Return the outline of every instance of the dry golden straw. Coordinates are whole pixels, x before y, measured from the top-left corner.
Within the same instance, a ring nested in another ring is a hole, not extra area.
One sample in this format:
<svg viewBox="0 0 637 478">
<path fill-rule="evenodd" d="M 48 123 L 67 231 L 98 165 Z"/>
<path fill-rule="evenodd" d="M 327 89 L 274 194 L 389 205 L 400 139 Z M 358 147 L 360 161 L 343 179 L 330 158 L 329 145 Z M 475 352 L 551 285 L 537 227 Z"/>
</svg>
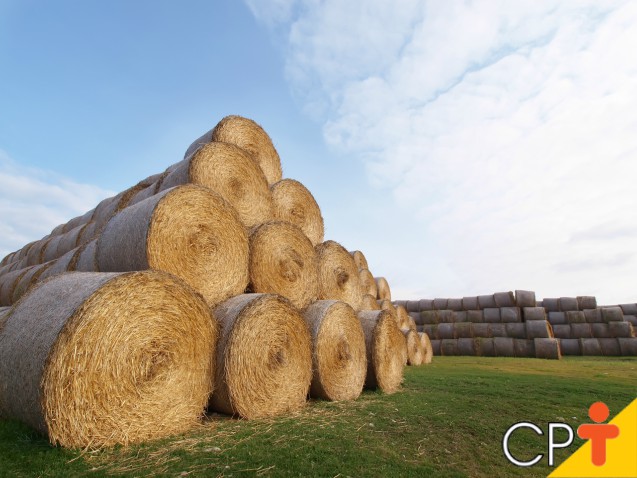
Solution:
<svg viewBox="0 0 637 478">
<path fill-rule="evenodd" d="M 231 115 L 224 118 L 218 123 L 212 131 L 210 137 L 214 142 L 224 142 L 234 144 L 247 151 L 261 168 L 269 184 L 273 184 L 281 179 L 282 175 L 281 162 L 278 154 L 273 144 L 271 139 L 262 127 L 253 120 L 239 116 Z"/>
<path fill-rule="evenodd" d="M 431 364 L 433 357 L 433 350 L 429 335 L 423 332 L 417 332 L 420 338 L 424 353 L 423 360 L 423 364 Z"/>
<path fill-rule="evenodd" d="M 160 190 L 164 190 L 172 187 L 189 183 L 197 184 L 211 188 L 218 193 L 234 207 L 245 227 L 252 227 L 270 220 L 273 215 L 272 197 L 267 180 L 259 167 L 246 151 L 233 144 L 217 142 L 207 144 L 198 149 L 194 154 L 169 168 L 169 173 L 161 184 Z"/>
<path fill-rule="evenodd" d="M 416 331 L 408 328 L 409 329 L 403 329 L 402 332 L 406 339 L 407 347 L 407 351 L 408 365 L 417 366 L 422 364 L 424 359 L 424 353 L 421 342 L 420 338 Z"/>
<path fill-rule="evenodd" d="M 375 279 L 377 287 L 377 298 L 380 300 L 391 300 L 391 293 L 389 285 L 387 281 L 384 277 L 376 277 Z"/>
<path fill-rule="evenodd" d="M 356 310 L 360 310 L 362 296 L 358 271 L 353 259 L 346 249 L 338 243 L 330 240 L 322 243 L 316 246 L 316 250 L 318 259 L 319 289 L 319 299 L 326 300 L 340 300 L 347 303 Z"/>
<path fill-rule="evenodd" d="M 250 248 L 249 270 L 250 274 L 250 283 L 248 287 L 251 292 L 279 294 L 289 299 L 293 306 L 302 309 L 318 298 L 318 265 L 316 253 L 310 241 L 298 227 L 286 222 L 273 221 L 261 225 L 252 231 L 249 238 Z"/>
<path fill-rule="evenodd" d="M 365 338 L 361 324 L 354 310 L 348 305 L 343 302 L 335 301 L 316 301 L 304 311 L 304 318 L 312 336 L 313 352 L 313 376 L 310 391 L 310 396 L 335 401 L 356 399 L 362 391 L 365 380 L 367 365 Z"/>
<path fill-rule="evenodd" d="M 410 329 L 414 331 L 418 330 L 414 321 L 409 314 L 406 309 L 402 304 L 394 306 L 398 320 L 398 324 L 400 329 Z"/>
<path fill-rule="evenodd" d="M 367 355 L 367 373 L 364 387 L 372 389 L 378 388 L 387 393 L 392 393 L 398 390 L 402 381 L 404 365 L 406 361 L 406 342 L 402 333 L 396 324 L 395 320 L 388 311 L 358 311 L 358 317 L 361 323 L 365 336 Z"/>
<path fill-rule="evenodd" d="M 353 257 L 356 264 L 359 269 L 359 270 L 364 269 L 369 269 L 368 263 L 365 256 L 361 251 L 357 250 L 349 252 Z M 375 295 L 377 294 L 372 294 Z"/>
<path fill-rule="evenodd" d="M 361 284 L 361 289 L 363 294 L 367 294 L 373 296 L 375 299 L 377 296 L 377 286 L 374 277 L 371 272 L 367 269 L 359 269 L 359 273 Z"/>
<path fill-rule="evenodd" d="M 364 294 L 361 301 L 361 310 L 379 310 L 381 309 L 376 299 L 376 297 L 368 294 Z"/>
<path fill-rule="evenodd" d="M 35 287 L 14 306 L 0 335 L 0 414 L 20 420 L 48 436 L 51 443 L 74 448 L 92 448 L 145 441 L 184 432 L 196 423 L 203 413 L 212 389 L 218 327 L 203 299 L 177 277 L 158 271 L 129 273 L 69 273 L 56 276 Z"/>
<path fill-rule="evenodd" d="M 305 405 L 312 377 L 311 337 L 303 319 L 297 310 L 284 298 L 271 294 L 242 294 L 223 302 L 214 309 L 214 314 L 220 322 L 221 331 L 217 355 L 218 368 L 215 378 L 215 393 L 211 396 L 210 409 L 247 418 L 269 417 L 298 409 Z"/>
<path fill-rule="evenodd" d="M 274 208 L 274 217 L 277 219 L 287 221 L 296 225 L 305 233 L 315 246 L 324 241 L 324 223 L 319 206 L 315 199 L 308 189 L 298 181 L 290 179 L 284 179 L 272 185 L 271 190 Z"/>
<path fill-rule="evenodd" d="M 99 238 L 95 257 L 98 269 L 104 272 L 154 269 L 167 271 L 180 277 L 202 294 L 211 306 L 245 290 L 248 283 L 248 241 L 247 232 L 230 205 L 216 193 L 205 187 L 189 184 L 166 190 L 123 210 L 109 221 Z"/>
</svg>

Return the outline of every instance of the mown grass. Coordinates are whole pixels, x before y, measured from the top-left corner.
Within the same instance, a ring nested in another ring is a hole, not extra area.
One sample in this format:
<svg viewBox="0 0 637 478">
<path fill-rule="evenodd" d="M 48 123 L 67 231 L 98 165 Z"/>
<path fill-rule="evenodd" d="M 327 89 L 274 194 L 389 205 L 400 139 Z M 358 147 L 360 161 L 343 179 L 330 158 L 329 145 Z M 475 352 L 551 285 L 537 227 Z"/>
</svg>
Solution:
<svg viewBox="0 0 637 478">
<path fill-rule="evenodd" d="M 517 421 L 531 421 L 547 431 L 547 421 L 568 422 L 574 429 L 587 419 L 588 406 L 595 401 L 605 401 L 614 415 L 637 397 L 637 358 L 568 358 L 561 361 L 525 359 L 455 357 L 436 357 L 432 365 L 406 369 L 403 391 L 392 396 L 366 391 L 355 403 L 312 402 L 303 410 L 293 415 L 269 420 L 246 421 L 213 415 L 199 428 L 186 435 L 136 446 L 82 453 L 51 447 L 45 439 L 17 422 L 0 420 L 0 474 L 7 476 L 67 477 L 72 476 L 350 476 L 421 476 L 464 477 L 546 476 L 550 471 L 546 459 L 533 468 L 518 468 L 506 462 L 501 449 L 501 440 L 507 428 Z M 546 453 L 546 439 L 528 430 L 521 430 L 512 436 L 511 451 L 521 459 L 530 459 L 538 453 Z M 556 452 L 556 464 L 560 463 L 583 443 L 577 438 L 571 447 Z"/>
</svg>

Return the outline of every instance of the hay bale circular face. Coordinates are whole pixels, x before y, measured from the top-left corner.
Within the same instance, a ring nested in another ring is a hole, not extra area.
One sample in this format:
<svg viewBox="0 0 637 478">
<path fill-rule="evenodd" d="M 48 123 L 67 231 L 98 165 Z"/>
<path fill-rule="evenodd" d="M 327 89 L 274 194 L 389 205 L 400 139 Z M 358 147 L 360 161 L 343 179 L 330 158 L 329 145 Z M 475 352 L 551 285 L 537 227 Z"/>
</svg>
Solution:
<svg viewBox="0 0 637 478">
<path fill-rule="evenodd" d="M 290 179 L 284 179 L 272 185 L 270 189 L 272 194 L 274 209 L 274 217 L 277 219 L 290 222 L 296 225 L 305 233 L 315 246 L 324 241 L 324 223 L 319 206 L 312 194 L 303 184 L 298 181 Z"/>
<path fill-rule="evenodd" d="M 70 447 L 97 447 L 138 442 L 183 432 L 195 424 L 202 415 L 212 387 L 218 329 L 207 305 L 198 294 L 176 277 L 158 270 L 130 273 L 68 273 L 51 278 L 34 288 L 15 305 L 0 333 L 0 382 L 6 385 L 0 394 L 0 409 L 3 415 L 18 419 L 48 435 L 51 442 Z"/>
<path fill-rule="evenodd" d="M 259 167 L 246 151 L 233 144 L 218 142 L 205 144 L 191 156 L 173 166 L 161 185 L 160 190 L 164 190 L 176 186 L 191 183 L 208 187 L 218 193 L 234 207 L 242 223 L 249 228 L 268 221 L 273 217 L 272 197 L 267 180 Z"/>
<path fill-rule="evenodd" d="M 359 273 L 353 259 L 346 249 L 338 243 L 332 240 L 321 243 L 315 247 L 317 253 L 318 265 L 319 289 L 318 298 L 322 300 L 339 300 L 347 303 L 356 310 L 360 309 L 362 297 Z"/>
<path fill-rule="evenodd" d="M 361 310 L 381 310 L 380 306 L 377 301 L 376 297 L 368 294 L 364 294 L 361 301 Z"/>
<path fill-rule="evenodd" d="M 371 272 L 367 269 L 359 269 L 359 273 L 361 285 L 361 289 L 363 294 L 367 294 L 373 296 L 375 299 L 377 296 L 377 286 L 374 277 Z"/>
<path fill-rule="evenodd" d="M 421 345 L 423 349 L 423 364 L 431 364 L 433 357 L 433 350 L 430 338 L 426 333 L 422 332 L 418 332 L 419 337 L 421 342 Z"/>
<path fill-rule="evenodd" d="M 379 300 L 391 300 L 391 293 L 389 285 L 387 281 L 384 277 L 376 277 L 375 279 L 377 287 L 377 296 Z"/>
<path fill-rule="evenodd" d="M 249 263 L 250 283 L 248 287 L 251 292 L 279 294 L 289 299 L 293 306 L 302 309 L 308 306 L 310 302 L 315 301 L 318 295 L 318 263 L 315 250 L 310 241 L 299 228 L 287 222 L 273 221 L 262 225 L 252 230 L 249 240 L 250 246 L 250 256 Z"/>
<path fill-rule="evenodd" d="M 379 388 L 386 393 L 396 392 L 400 387 L 403 376 L 403 370 L 407 357 L 406 341 L 395 320 L 388 311 L 358 311 L 358 317 L 361 322 L 365 336 L 367 355 L 367 374 L 364 387 L 372 389 Z"/>
<path fill-rule="evenodd" d="M 361 251 L 357 250 L 349 252 L 353 257 L 356 264 L 359 269 L 369 269 L 368 263 L 365 256 Z"/>
<path fill-rule="evenodd" d="M 335 301 L 316 301 L 304 311 L 303 315 L 312 337 L 313 349 L 313 376 L 310 391 L 311 396 L 335 401 L 356 399 L 361 393 L 365 380 L 367 365 L 365 338 L 361 324 L 352 308 L 343 302 Z"/>
<path fill-rule="evenodd" d="M 424 359 L 424 351 L 422 347 L 421 340 L 416 331 L 411 329 L 403 329 L 402 332 L 406 339 L 407 349 L 408 365 L 417 366 L 422 364 Z"/>
<path fill-rule="evenodd" d="M 98 241 L 96 255 L 97 267 L 104 272 L 155 269 L 170 272 L 180 277 L 202 294 L 210 306 L 244 291 L 248 283 L 248 239 L 246 229 L 240 222 L 234 210 L 220 195 L 205 187 L 189 184 L 164 191 L 125 209 L 111 219 L 104 229 Z"/>
<path fill-rule="evenodd" d="M 211 396 L 210 407 L 214 410 L 247 418 L 255 418 L 273 416 L 298 409 L 305 404 L 312 376 L 311 337 L 303 319 L 297 310 L 284 298 L 271 294 L 242 294 L 223 302 L 213 310 L 220 323 L 221 333 L 217 355 L 219 364 L 215 379 L 215 393 Z"/>
<path fill-rule="evenodd" d="M 254 160 L 261 168 L 269 184 L 273 184 L 281 179 L 282 173 L 280 158 L 269 136 L 262 127 L 253 120 L 239 116 L 231 115 L 224 118 L 218 123 L 212 131 L 211 136 L 212 141 L 230 143 L 238 146 L 248 152 Z"/>
</svg>

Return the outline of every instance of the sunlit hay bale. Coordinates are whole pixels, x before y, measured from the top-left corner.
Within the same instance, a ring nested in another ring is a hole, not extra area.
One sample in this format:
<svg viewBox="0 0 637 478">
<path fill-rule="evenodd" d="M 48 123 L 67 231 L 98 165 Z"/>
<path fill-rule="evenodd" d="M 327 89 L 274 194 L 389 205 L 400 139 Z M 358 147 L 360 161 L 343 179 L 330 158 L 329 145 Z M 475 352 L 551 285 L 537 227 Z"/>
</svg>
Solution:
<svg viewBox="0 0 637 478">
<path fill-rule="evenodd" d="M 365 337 L 361 324 L 354 310 L 347 303 L 336 301 L 317 301 L 312 304 L 304 311 L 303 316 L 312 337 L 313 351 L 313 374 L 310 392 L 310 396 L 335 401 L 356 399 L 362 391 L 367 370 L 367 361 L 365 341 Z"/>
<path fill-rule="evenodd" d="M 50 266 L 45 269 L 38 277 L 37 282 L 41 282 L 51 277 L 61 274 L 66 273 L 72 269 L 69 268 L 76 251 L 74 249 L 61 257 L 53 260 L 49 262 Z"/>
<path fill-rule="evenodd" d="M 353 259 L 346 249 L 337 242 L 329 240 L 315 246 L 318 262 L 319 291 L 318 298 L 322 300 L 339 300 L 347 303 L 356 310 L 360 309 L 362 297 L 360 285 L 360 279 L 356 265 Z"/>
<path fill-rule="evenodd" d="M 369 269 L 369 268 L 367 260 L 365 256 L 361 251 L 357 250 L 350 252 L 359 270 L 364 269 L 370 270 Z M 372 294 L 375 295 L 377 294 Z"/>
<path fill-rule="evenodd" d="M 407 349 L 407 364 L 413 366 L 417 366 L 422 364 L 424 359 L 424 351 L 422 347 L 421 341 L 416 330 L 408 329 L 402 329 L 401 331 L 405 337 L 406 341 Z"/>
<path fill-rule="evenodd" d="M 139 184 L 144 186 L 131 197 L 127 207 L 137 203 L 154 195 L 158 193 L 164 179 L 168 176 L 169 172 L 166 171 L 150 176 L 144 180 L 142 180 Z"/>
<path fill-rule="evenodd" d="M 300 313 L 284 298 L 273 294 L 243 294 L 232 298 L 218 305 L 214 310 L 215 317 L 219 320 L 221 329 L 217 358 L 218 365 L 215 380 L 215 392 L 211 397 L 210 408 L 217 411 L 246 418 L 256 418 L 273 416 L 299 409 L 305 404 L 312 377 L 312 359 L 310 334 Z"/>
<path fill-rule="evenodd" d="M 534 343 L 534 347 L 535 353 L 536 358 L 553 359 L 561 359 L 562 354 L 561 353 L 559 340 L 554 338 L 533 338 Z M 583 340 L 597 340 L 595 339 L 580 339 Z"/>
<path fill-rule="evenodd" d="M 210 137 L 212 141 L 230 143 L 235 145 L 248 152 L 253 159 L 261 168 L 269 184 L 271 185 L 281 180 L 282 176 L 281 162 L 278 154 L 269 136 L 262 127 L 253 120 L 239 116 L 231 115 L 224 118 L 218 123 L 212 131 Z"/>
<path fill-rule="evenodd" d="M 320 208 L 310 191 L 301 182 L 291 179 L 284 179 L 277 182 L 270 187 L 273 202 L 274 218 L 290 222 L 298 226 L 308 237 L 315 246 L 323 242 L 324 238 L 324 223 Z"/>
<path fill-rule="evenodd" d="M 391 293 L 388 281 L 383 277 L 376 277 L 375 279 L 377 286 L 377 298 L 380 300 L 391 300 Z"/>
<path fill-rule="evenodd" d="M 59 234 L 65 234 L 79 226 L 83 226 L 90 221 L 94 213 L 94 209 L 92 209 L 79 216 L 73 218 L 66 223 L 58 227 L 54 229 L 51 233 L 52 236 Z"/>
<path fill-rule="evenodd" d="M 49 235 L 37 241 L 30 247 L 28 252 L 26 256 L 21 259 L 21 268 L 28 266 L 33 265 L 39 264 L 44 262 L 43 257 L 47 245 L 50 240 L 52 240 L 52 236 Z"/>
<path fill-rule="evenodd" d="M 395 308 L 398 321 L 397 322 L 400 329 L 410 329 L 415 331 L 417 330 L 415 322 L 410 316 L 406 309 L 403 305 L 397 305 L 393 308 Z"/>
<path fill-rule="evenodd" d="M 208 187 L 218 193 L 235 208 L 240 219 L 245 226 L 249 228 L 268 221 L 273 217 L 273 207 L 272 196 L 266 178 L 256 162 L 252 159 L 248 153 L 234 144 L 217 142 L 204 145 L 191 156 L 169 168 L 169 173 L 163 181 L 160 187 L 160 191 L 176 186 L 190 183 Z"/>
<path fill-rule="evenodd" d="M 21 296 L 28 292 L 29 289 L 39 281 L 41 274 L 54 264 L 54 260 L 49 262 L 28 267 L 26 271 L 15 285 L 12 295 L 12 304 L 18 301 Z"/>
<path fill-rule="evenodd" d="M 250 251 L 249 265 L 250 281 L 248 288 L 250 292 L 278 294 L 289 299 L 293 306 L 302 309 L 318 298 L 318 264 L 316 252 L 310 241 L 300 229 L 292 224 L 280 221 L 273 221 L 260 225 L 252 230 L 249 237 Z"/>
<path fill-rule="evenodd" d="M 367 294 L 373 296 L 375 299 L 377 296 L 377 288 L 376 283 L 374 277 L 371 272 L 367 269 L 359 269 L 359 273 L 361 285 L 361 289 L 363 294 Z"/>
<path fill-rule="evenodd" d="M 548 321 L 544 321 L 533 320 L 524 323 L 526 329 L 527 339 L 544 338 L 550 338 L 554 337 L 553 331 L 551 325 Z"/>
<path fill-rule="evenodd" d="M 81 246 L 87 243 L 96 238 L 101 230 L 101 228 L 95 221 L 91 221 L 86 224 L 80 232 L 78 237 L 77 246 Z"/>
<path fill-rule="evenodd" d="M 373 296 L 368 294 L 364 294 L 361 301 L 361 310 L 379 310 L 381 309 L 379 304 L 378 303 L 375 295 Z"/>
<path fill-rule="evenodd" d="M 98 269 L 105 272 L 153 269 L 162 270 L 172 273 L 183 279 L 203 296 L 210 305 L 214 305 L 234 295 L 242 293 L 248 284 L 248 241 L 247 232 L 231 206 L 216 193 L 205 187 L 189 184 L 166 190 L 123 210 L 109 221 L 99 237 L 95 256 Z"/>
<path fill-rule="evenodd" d="M 427 333 L 422 332 L 418 332 L 418 333 L 423 351 L 423 364 L 431 364 L 433 357 L 433 350 L 431 341 Z"/>
<path fill-rule="evenodd" d="M 13 304 L 13 296 L 14 290 L 16 286 L 22 277 L 27 272 L 28 268 L 16 270 L 6 273 L 0 277 L 0 306 L 9 306 Z"/>
<path fill-rule="evenodd" d="M 15 418 L 48 435 L 51 443 L 74 448 L 91 448 L 144 441 L 184 432 L 201 418 L 212 389 L 215 366 L 215 348 L 219 329 L 203 299 L 180 279 L 159 270 L 129 273 L 69 273 L 53 277 L 35 287 L 13 307 L 0 334 L 0 409 L 3 416 Z"/>
<path fill-rule="evenodd" d="M 380 389 L 386 393 L 396 392 L 400 387 L 403 377 L 403 369 L 407 360 L 407 347 L 405 338 L 396 323 L 390 312 L 383 310 L 379 311 L 358 311 L 358 317 L 364 330 L 367 355 L 367 372 L 364 386 L 369 389 Z"/>
</svg>

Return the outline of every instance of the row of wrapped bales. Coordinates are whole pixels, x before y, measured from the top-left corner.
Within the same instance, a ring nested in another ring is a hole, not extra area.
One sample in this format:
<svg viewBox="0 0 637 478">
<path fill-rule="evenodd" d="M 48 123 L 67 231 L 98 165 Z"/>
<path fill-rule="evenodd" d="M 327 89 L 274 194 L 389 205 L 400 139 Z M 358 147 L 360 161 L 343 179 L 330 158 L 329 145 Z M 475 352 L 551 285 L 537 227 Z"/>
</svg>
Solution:
<svg viewBox="0 0 637 478">
<path fill-rule="evenodd" d="M 544 321 L 531 321 L 524 323 L 490 324 L 484 323 L 444 323 L 433 325 L 426 325 L 422 326 L 422 330 L 432 339 L 484 338 L 505 337 L 520 339 L 549 338 L 554 337 L 552 328 L 548 322 Z"/>
<path fill-rule="evenodd" d="M 613 338 L 609 337 L 597 338 L 592 338 L 558 338 L 563 355 L 586 356 L 637 356 L 637 338 L 633 337 L 625 337 Z"/>
<path fill-rule="evenodd" d="M 431 340 L 434 355 L 449 356 L 470 356 L 493 357 L 509 357 L 555 359 L 560 359 L 562 354 L 560 350 L 560 345 L 558 339 L 550 338 L 520 339 L 505 337 L 481 338 L 466 338 Z"/>
<path fill-rule="evenodd" d="M 536 307 L 537 305 L 534 291 L 516 290 L 515 293 L 510 291 L 478 296 L 471 296 L 460 298 L 444 298 L 396 301 L 396 303 L 405 306 L 408 312 L 436 311 L 448 310 L 456 312 L 488 309 L 506 307 Z"/>
</svg>

